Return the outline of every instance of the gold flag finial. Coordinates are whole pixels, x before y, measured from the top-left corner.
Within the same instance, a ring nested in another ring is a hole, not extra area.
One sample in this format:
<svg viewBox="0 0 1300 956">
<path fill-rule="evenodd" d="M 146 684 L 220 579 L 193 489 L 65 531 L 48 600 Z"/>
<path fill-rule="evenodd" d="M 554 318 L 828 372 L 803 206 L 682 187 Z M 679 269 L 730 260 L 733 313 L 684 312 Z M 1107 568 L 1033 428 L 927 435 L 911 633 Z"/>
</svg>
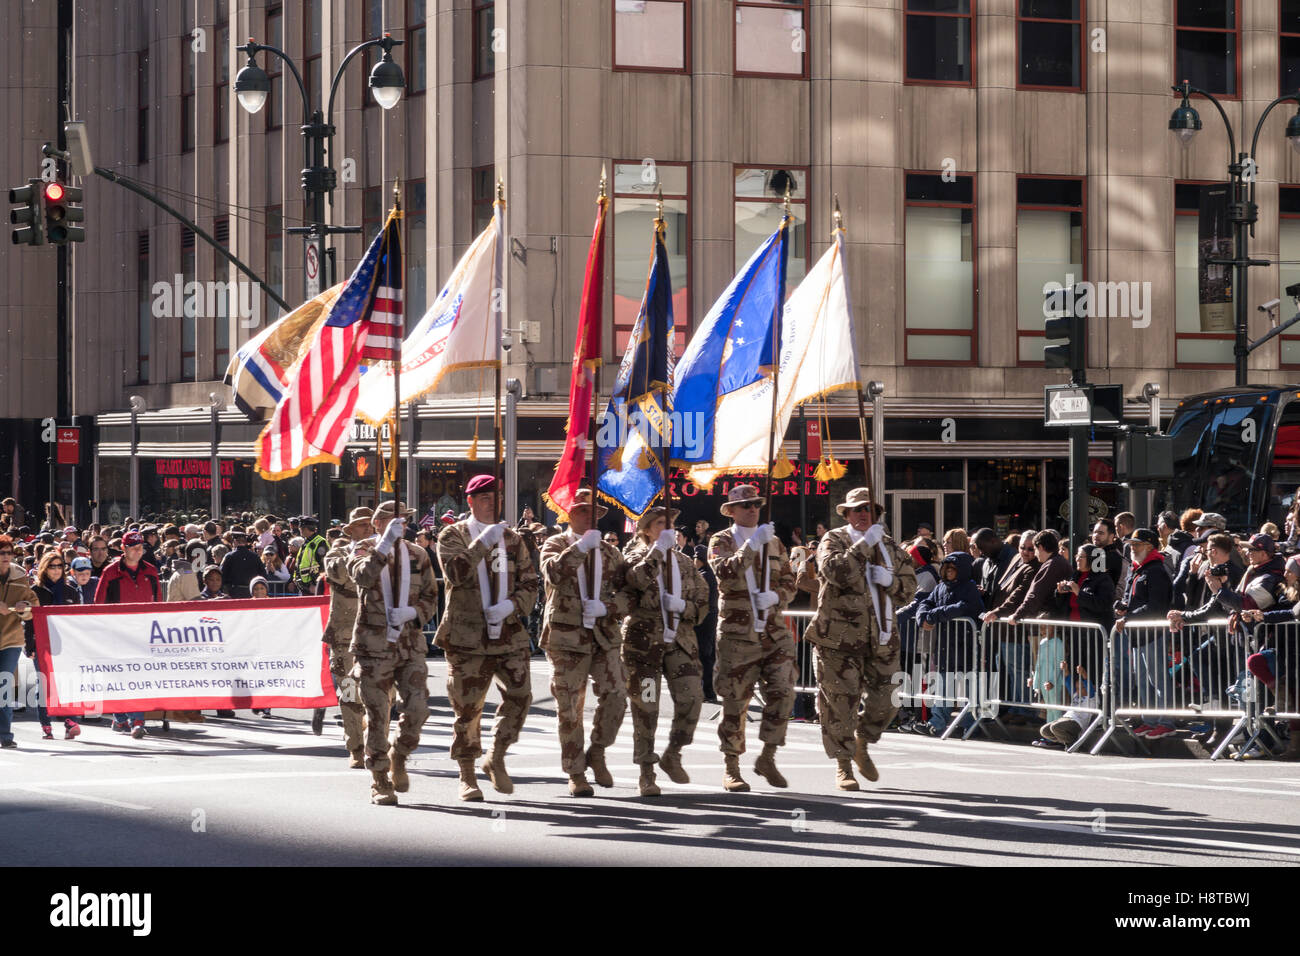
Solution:
<svg viewBox="0 0 1300 956">
<path fill-rule="evenodd" d="M 787 180 L 784 196 L 783 204 L 784 206 L 784 214 L 788 217 L 790 213 L 790 205 L 791 195 L 789 181 Z"/>
<path fill-rule="evenodd" d="M 395 208 L 400 211 L 401 207 L 400 180 L 400 173 L 394 177 L 393 198 L 393 203 Z"/>
<path fill-rule="evenodd" d="M 833 214 L 835 230 L 839 231 L 843 229 L 843 218 L 838 197 L 838 194 L 834 194 Z"/>
<path fill-rule="evenodd" d="M 502 179 L 498 177 L 496 188 L 496 200 L 499 202 L 504 202 L 505 198 L 504 189 L 504 184 Z"/>
<path fill-rule="evenodd" d="M 599 198 L 604 200 L 607 196 L 607 171 L 606 166 L 602 164 L 600 183 L 600 189 Z"/>
</svg>

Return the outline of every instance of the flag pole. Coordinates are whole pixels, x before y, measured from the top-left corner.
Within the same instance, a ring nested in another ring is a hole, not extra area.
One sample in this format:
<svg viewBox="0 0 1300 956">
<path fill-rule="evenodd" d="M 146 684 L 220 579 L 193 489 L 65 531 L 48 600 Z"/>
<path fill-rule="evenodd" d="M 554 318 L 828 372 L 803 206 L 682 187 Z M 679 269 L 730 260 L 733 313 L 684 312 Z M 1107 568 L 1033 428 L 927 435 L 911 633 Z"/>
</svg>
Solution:
<svg viewBox="0 0 1300 956">
<path fill-rule="evenodd" d="M 495 483 L 498 520 L 503 520 L 504 499 L 502 437 L 502 366 L 503 358 L 501 348 L 504 322 L 502 320 L 505 304 L 503 300 L 501 309 L 494 310 L 497 317 L 496 327 L 497 349 L 498 357 L 495 370 L 495 411 L 494 415 L 495 429 Z M 504 183 L 499 177 L 496 186 L 496 200 L 503 211 L 505 206 Z M 504 237 L 504 215 L 499 226 Z"/>
<path fill-rule="evenodd" d="M 872 444 L 868 437 L 865 405 L 861 381 L 861 369 L 857 362 L 855 333 L 850 322 L 850 338 L 854 346 L 854 361 L 855 373 L 858 380 L 856 390 L 860 436 L 863 447 L 863 456 L 868 493 L 868 504 L 872 511 L 872 522 L 876 521 L 876 496 L 879 489 L 874 487 L 874 452 Z M 835 226 L 832 235 L 832 242 L 840 242 L 844 234 L 843 219 L 837 193 L 834 197 L 833 217 Z M 845 269 L 844 262 L 840 261 L 841 270 Z"/>
<path fill-rule="evenodd" d="M 595 530 L 597 522 L 597 494 L 599 458 L 596 451 L 598 402 L 600 389 L 601 369 L 603 362 L 603 337 L 601 353 L 593 370 L 592 407 L 589 423 L 588 455 L 589 459 L 590 516 L 591 526 Z M 598 201 L 600 209 L 600 241 L 603 247 L 605 240 L 605 219 L 607 202 L 607 168 L 602 164 Z M 599 583 L 596 579 L 594 552 L 589 552 L 586 557 L 586 566 L 588 577 L 588 594 L 599 600 Z M 600 294 L 604 298 L 603 284 Z"/>
<path fill-rule="evenodd" d="M 665 505 L 665 529 L 675 527 L 672 513 L 673 509 L 673 496 L 671 488 L 669 454 L 671 447 L 667 450 L 663 449 L 662 437 L 665 430 L 661 427 L 659 431 L 661 437 L 660 448 L 663 464 L 663 490 Z M 653 249 L 653 255 L 657 260 L 657 245 L 666 233 L 666 223 L 663 217 L 663 203 L 662 186 L 658 193 L 656 218 L 654 224 L 655 245 Z M 663 423 L 671 429 L 671 421 L 668 414 L 668 395 L 667 382 L 661 384 L 660 407 Z M 671 616 L 671 627 L 675 633 L 681 616 L 675 612 Z M 670 338 L 663 346 L 670 351 L 674 348 L 675 329 L 674 338 Z M 671 581 L 671 576 L 665 572 L 665 583 Z"/>
<path fill-rule="evenodd" d="M 399 435 L 399 425 L 402 411 L 400 380 L 401 360 L 401 347 L 399 342 L 398 358 L 394 365 L 394 395 L 395 399 L 391 440 L 394 500 L 397 505 L 402 505 L 401 445 Z M 396 219 L 400 221 L 402 217 L 400 191 L 400 174 L 394 179 L 393 198 Z M 405 305 L 403 301 L 402 312 L 402 330 L 401 339 L 404 339 L 405 327 Z M 387 251 L 390 264 L 393 251 L 390 247 Z M 407 284 L 403 281 L 403 293 Z M 397 234 L 400 238 L 400 227 Z M 401 517 L 400 513 L 394 516 Z"/>
<path fill-rule="evenodd" d="M 779 369 L 780 362 L 779 317 L 785 303 L 777 302 L 774 306 L 776 313 L 773 317 L 771 325 L 772 331 L 772 356 L 773 364 L 772 387 L 772 406 L 769 431 L 769 453 L 766 480 L 766 523 L 771 523 L 773 506 L 772 485 L 777 440 L 776 427 L 778 415 Z M 790 212 L 790 191 L 787 183 L 784 201 L 784 216 L 782 228 L 787 228 Z"/>
</svg>

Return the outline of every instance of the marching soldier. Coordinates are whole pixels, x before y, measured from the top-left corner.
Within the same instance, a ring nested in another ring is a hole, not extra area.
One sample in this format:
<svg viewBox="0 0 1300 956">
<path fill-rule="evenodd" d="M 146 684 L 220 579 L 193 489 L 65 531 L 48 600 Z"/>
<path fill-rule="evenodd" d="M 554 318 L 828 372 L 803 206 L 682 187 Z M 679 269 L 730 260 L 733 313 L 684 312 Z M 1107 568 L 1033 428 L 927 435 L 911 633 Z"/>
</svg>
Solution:
<svg viewBox="0 0 1300 956">
<path fill-rule="evenodd" d="M 796 674 L 794 640 L 782 617 L 795 592 L 795 576 L 783 544 L 776 538 L 772 524 L 758 525 L 759 509 L 765 500 L 754 485 L 743 484 L 732 487 L 720 512 L 733 520 L 732 526 L 711 537 L 708 558 L 720 588 L 715 691 L 724 703 L 718 731 L 725 760 L 724 789 L 738 793 L 751 789 L 740 775 L 739 756 L 745 751 L 745 720 L 755 684 L 759 685 L 765 702 L 759 736 L 765 746 L 753 768 L 773 786 L 783 788 L 789 785 L 775 765 L 775 752 L 784 742 L 787 723 L 792 710 Z"/>
<path fill-rule="evenodd" d="M 849 523 L 824 534 L 817 551 L 817 571 L 820 582 L 817 609 L 805 636 L 815 647 L 818 707 L 825 752 L 837 762 L 837 789 L 858 791 L 850 757 L 867 781 L 878 781 L 879 774 L 868 752 L 868 745 L 877 742 L 896 712 L 893 677 L 899 668 L 899 641 L 895 612 L 911 600 L 917 585 L 911 560 L 877 522 L 882 509 L 877 505 L 873 516 L 867 488 L 852 489 L 836 509 Z"/>
<path fill-rule="evenodd" d="M 428 716 L 426 648 L 421 628 L 436 612 L 437 592 L 427 552 L 404 539 L 407 518 L 412 514 L 394 501 L 381 502 L 371 519 L 376 535 L 354 543 L 346 570 L 357 588 L 359 604 L 350 651 L 356 656 L 351 675 L 358 683 L 366 719 L 365 764 L 372 773 L 371 801 L 381 805 L 397 805 L 396 793 L 410 789 L 405 758 L 418 747 L 421 729 Z M 389 750 L 390 688 L 395 688 L 399 712 L 399 735 Z"/>
<path fill-rule="evenodd" d="M 615 784 L 604 759 L 604 749 L 614 743 L 626 709 L 626 677 L 619 652 L 621 641 L 618 622 L 627 615 L 627 596 L 625 592 L 625 560 L 616 547 L 603 541 L 593 525 L 591 489 L 578 489 L 568 515 L 569 529 L 546 539 L 539 557 L 547 592 L 546 609 L 539 642 L 553 664 L 551 690 L 556 702 L 562 767 L 569 776 L 569 791 L 572 796 L 592 796 L 594 791 L 585 775 L 588 767 L 602 788 Z M 584 752 L 584 704 L 588 678 L 597 700 L 589 749 Z M 600 505 L 596 519 L 609 510 Z"/>
<path fill-rule="evenodd" d="M 658 506 L 648 509 L 637 522 L 637 534 L 625 549 L 630 616 L 624 619 L 622 650 L 634 731 L 634 761 L 641 766 L 639 789 L 642 796 L 659 796 L 654 769 L 656 760 L 674 783 L 689 783 L 689 777 L 681 763 L 681 750 L 692 742 L 703 700 L 700 657 L 695 627 L 709 612 L 709 594 L 707 584 L 691 558 L 676 548 L 676 532 L 670 527 L 669 508 Z M 654 752 L 662 677 L 666 677 L 673 704 L 673 716 L 667 749 L 658 758 Z M 671 508 L 671 518 L 674 522 L 680 511 Z"/>
<path fill-rule="evenodd" d="M 471 517 L 446 526 L 438 537 L 437 553 L 447 587 L 446 611 L 438 627 L 434 642 L 445 651 L 448 665 L 448 696 L 456 716 L 450 753 L 460 767 L 460 800 L 481 801 L 484 797 L 475 779 L 475 760 L 481 755 L 480 720 L 488 689 L 495 679 L 503 699 L 495 714 L 492 754 L 481 767 L 499 793 L 513 793 L 513 784 L 505 770 L 504 753 L 518 738 L 531 701 L 529 636 L 524 623 L 537 598 L 538 576 L 522 537 L 497 520 L 497 481 L 491 474 L 472 477 L 466 487 Z"/>
<path fill-rule="evenodd" d="M 352 511 L 342 536 L 336 539 L 324 558 L 324 572 L 330 586 L 330 610 L 323 638 L 330 648 L 330 666 L 342 713 L 345 743 L 350 756 L 349 768 L 364 768 L 364 730 L 365 712 L 352 671 L 355 659 L 349 648 L 358 611 L 358 594 L 356 586 L 348 571 L 348 562 L 352 555 L 352 544 L 367 536 L 371 528 L 372 508 L 360 507 Z M 323 727 L 324 709 L 317 709 L 313 716 L 312 731 L 319 735 Z"/>
</svg>

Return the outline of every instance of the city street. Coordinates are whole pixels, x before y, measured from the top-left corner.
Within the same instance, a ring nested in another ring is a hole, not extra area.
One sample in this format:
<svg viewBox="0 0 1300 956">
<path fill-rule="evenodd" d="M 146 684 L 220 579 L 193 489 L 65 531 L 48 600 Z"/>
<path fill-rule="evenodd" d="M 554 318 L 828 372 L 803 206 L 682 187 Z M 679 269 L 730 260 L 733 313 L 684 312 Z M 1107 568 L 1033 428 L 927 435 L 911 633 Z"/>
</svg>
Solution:
<svg viewBox="0 0 1300 956">
<path fill-rule="evenodd" d="M 978 864 L 1283 865 L 1300 863 L 1300 767 L 1281 763 L 1079 756 L 984 741 L 943 741 L 891 733 L 872 751 L 883 779 L 859 793 L 839 793 L 815 724 L 793 723 L 778 764 L 792 786 L 776 791 L 750 770 L 757 752 L 757 722 L 749 725 L 750 750 L 741 761 L 753 793 L 724 794 L 716 735 L 718 705 L 706 704 L 696 741 L 684 756 L 693 783 L 677 787 L 660 774 L 663 795 L 653 800 L 638 797 L 629 718 L 608 757 L 617 784 L 589 799 L 570 798 L 559 763 L 549 663 L 533 658 L 534 703 L 521 740 L 509 757 L 516 793 L 502 797 L 483 779 L 484 804 L 462 804 L 456 798 L 456 771 L 448 756 L 452 717 L 444 692 L 443 661 L 430 660 L 431 713 L 421 748 L 408 764 L 413 784 L 397 808 L 371 806 L 367 772 L 347 769 L 334 707 L 322 738 L 311 735 L 308 711 L 283 711 L 268 721 L 242 710 L 237 718 L 179 725 L 137 741 L 112 733 L 105 723 L 86 726 L 80 740 L 41 741 L 33 713 L 22 714 L 14 729 L 21 749 L 0 754 L 0 828 L 10 835 L 4 857 L 10 866 L 615 864 L 622 865 Z"/>
</svg>

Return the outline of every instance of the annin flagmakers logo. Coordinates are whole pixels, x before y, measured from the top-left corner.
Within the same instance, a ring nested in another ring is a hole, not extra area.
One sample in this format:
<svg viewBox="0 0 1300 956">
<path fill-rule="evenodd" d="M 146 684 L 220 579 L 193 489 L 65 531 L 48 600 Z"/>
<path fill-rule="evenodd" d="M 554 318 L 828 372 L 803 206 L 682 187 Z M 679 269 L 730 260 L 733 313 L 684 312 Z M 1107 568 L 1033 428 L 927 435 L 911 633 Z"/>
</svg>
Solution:
<svg viewBox="0 0 1300 956">
<path fill-rule="evenodd" d="M 219 617 L 205 615 L 197 618 L 196 624 L 163 627 L 157 619 L 152 619 L 149 634 L 149 650 L 155 654 L 184 654 L 198 651 L 223 653 L 225 641 Z"/>
</svg>

